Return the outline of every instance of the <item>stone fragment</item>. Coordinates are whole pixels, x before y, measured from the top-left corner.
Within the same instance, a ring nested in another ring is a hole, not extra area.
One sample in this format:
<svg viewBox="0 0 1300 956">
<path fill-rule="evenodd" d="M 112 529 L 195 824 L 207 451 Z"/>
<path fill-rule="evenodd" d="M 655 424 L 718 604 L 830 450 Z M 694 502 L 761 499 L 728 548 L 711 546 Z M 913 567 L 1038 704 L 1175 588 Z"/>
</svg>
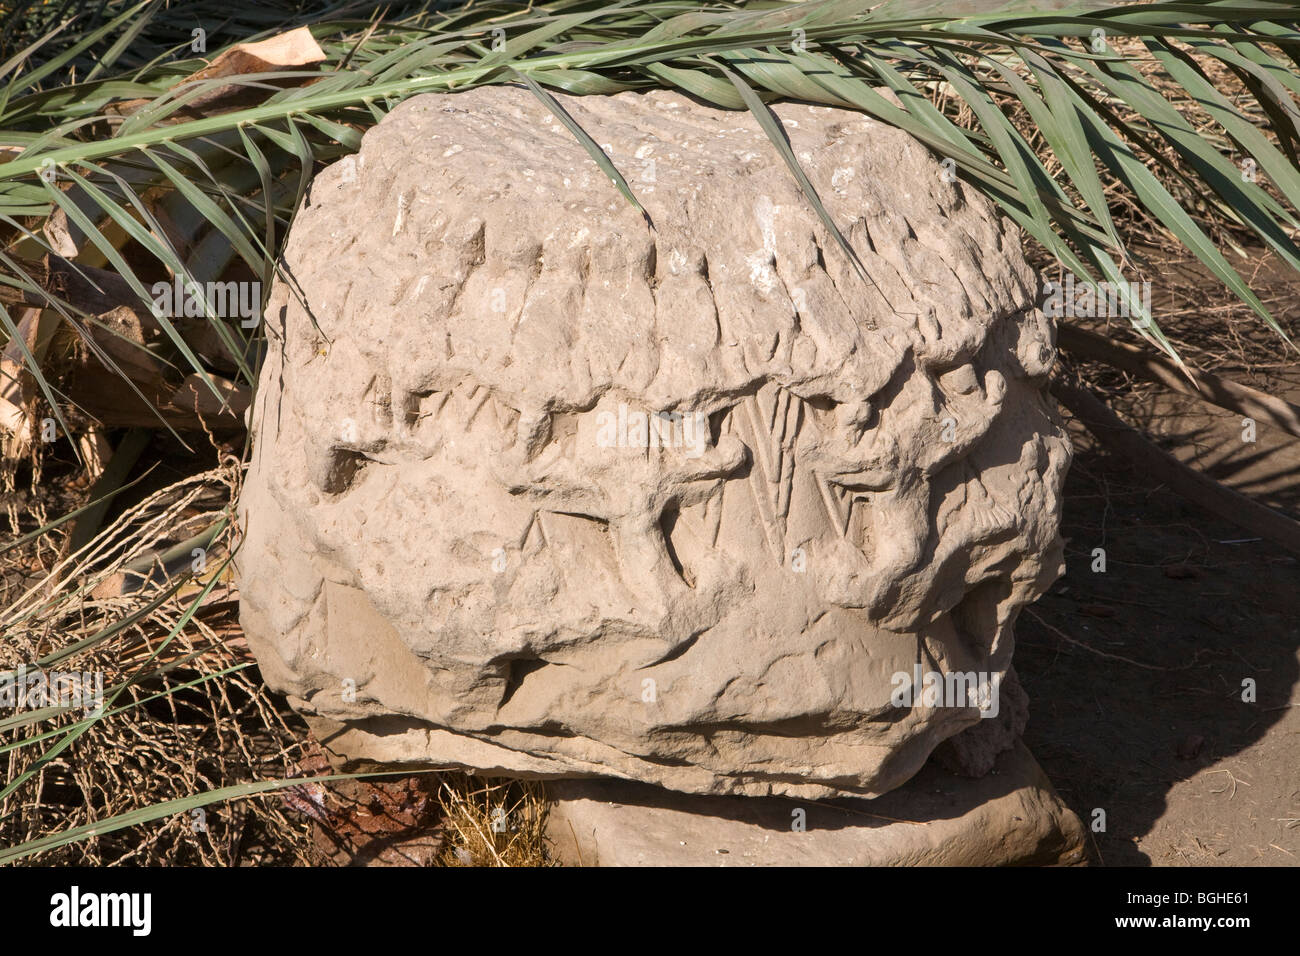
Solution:
<svg viewBox="0 0 1300 956">
<path fill-rule="evenodd" d="M 775 104 L 796 156 L 866 270 L 862 280 L 750 113 L 709 109 L 670 91 L 558 99 L 613 159 L 650 215 L 651 229 L 566 129 L 526 89 L 494 87 L 411 98 L 365 135 L 361 151 L 318 174 L 296 220 L 266 315 L 270 346 L 251 419 L 256 447 L 241 502 L 241 619 L 268 683 L 291 697 L 340 766 L 451 766 L 532 777 L 620 777 L 693 793 L 814 798 L 885 794 L 912 778 L 939 744 L 999 713 L 1016 615 L 1061 573 L 1060 494 L 1070 448 L 1044 386 L 1055 350 L 1017 233 L 910 136 L 847 110 Z M 976 770 L 1015 738 L 1000 728 L 962 758 Z"/>
<path fill-rule="evenodd" d="M 958 866 L 1080 865 L 1088 862 L 1086 831 L 1076 815 L 1061 802 L 1041 769 L 1021 742 L 999 756 L 994 771 L 978 780 L 952 774 L 932 764 L 899 789 L 874 800 L 844 798 L 825 804 L 784 799 L 684 795 L 625 781 L 558 781 L 546 786 L 552 801 L 546 829 L 554 856 L 566 865 L 605 866 Z"/>
</svg>

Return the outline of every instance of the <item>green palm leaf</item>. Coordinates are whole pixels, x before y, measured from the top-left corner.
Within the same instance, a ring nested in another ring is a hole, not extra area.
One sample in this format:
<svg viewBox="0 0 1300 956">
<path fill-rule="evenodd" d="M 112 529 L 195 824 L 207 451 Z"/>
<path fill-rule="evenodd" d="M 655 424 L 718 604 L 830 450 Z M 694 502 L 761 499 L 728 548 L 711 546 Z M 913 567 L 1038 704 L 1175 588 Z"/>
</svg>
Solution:
<svg viewBox="0 0 1300 956">
<path fill-rule="evenodd" d="M 1285 331 L 1208 236 L 1208 223 L 1251 238 L 1300 269 L 1293 198 L 1300 187 L 1296 9 L 1278 0 L 1073 5 L 1059 12 L 1040 12 L 1021 2 L 994 10 L 862 0 L 711 2 L 553 0 L 524 8 L 502 3 L 399 7 L 385 17 L 330 21 L 331 2 L 306 10 L 273 3 L 240 15 L 243 41 L 308 21 L 327 56 L 320 69 L 212 79 L 171 89 L 195 62 L 166 60 L 165 51 L 183 48 L 189 25 L 217 7 L 200 2 L 183 14 L 149 0 L 110 5 L 105 15 L 12 55 L 0 110 L 0 139 L 23 150 L 0 168 L 0 223 L 27 221 L 58 209 L 134 288 L 145 285 L 99 231 L 112 224 L 169 273 L 200 282 L 233 261 L 216 250 L 227 247 L 266 284 L 272 276 L 290 219 L 319 164 L 356 149 L 364 129 L 412 94 L 523 80 L 570 129 L 637 208 L 627 183 L 543 87 L 584 95 L 667 86 L 756 116 L 823 221 L 826 213 L 762 103 L 780 97 L 862 109 L 921 138 L 1081 280 L 1119 282 L 1131 256 L 1107 203 L 1108 190 L 1119 186 L 1285 340 Z M 170 248 L 137 192 L 171 191 L 170 207 L 206 231 L 208 255 L 191 261 Z M 256 105 L 195 117 L 187 104 L 224 84 L 264 95 Z M 1211 62 L 1237 75 L 1250 101 L 1228 100 L 1205 73 Z M 165 325 L 175 356 L 218 392 L 192 347 Z M 973 113 L 974 123 L 961 125 L 934 101 L 940 87 L 957 96 Z M 1136 38 L 1151 69 L 1140 70 L 1107 43 L 1120 37 Z M 1042 134 L 1043 145 L 1032 149 L 1007 110 L 1022 106 Z M 1176 357 L 1157 319 L 1137 312 L 1137 331 Z M 1268 184 L 1241 181 L 1233 147 L 1254 159 Z M 40 181 L 40 171 L 51 166 L 76 174 L 72 192 Z M 1194 99 L 1215 122 L 1217 142 L 1185 113 Z M 132 97 L 148 101 L 122 121 L 110 116 L 110 105 Z M 248 352 L 241 336 L 218 329 L 217 336 L 238 357 Z M 1183 194 L 1208 200 L 1206 212 L 1189 213 Z M 831 223 L 827 224 L 855 268 L 862 267 Z M 1171 145 L 1182 161 L 1175 168 L 1156 144 Z M 103 188 L 95 169 L 114 172 L 112 190 Z M 19 273 L 6 281 L 29 288 L 35 279 Z M 894 91 L 902 107 L 879 95 L 880 86 Z M 41 391 L 53 403 L 56 388 L 42 380 Z"/>
</svg>

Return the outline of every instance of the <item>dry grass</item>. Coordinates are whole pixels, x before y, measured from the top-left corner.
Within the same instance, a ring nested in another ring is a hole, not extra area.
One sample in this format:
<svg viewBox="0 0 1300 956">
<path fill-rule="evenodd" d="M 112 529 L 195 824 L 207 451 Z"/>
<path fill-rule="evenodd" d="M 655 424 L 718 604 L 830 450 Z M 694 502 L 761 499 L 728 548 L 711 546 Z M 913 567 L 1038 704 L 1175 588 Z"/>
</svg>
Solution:
<svg viewBox="0 0 1300 956">
<path fill-rule="evenodd" d="M 445 816 L 443 826 L 446 842 L 441 860 L 445 866 L 551 866 L 545 836 L 546 799 L 543 787 L 535 781 L 515 781 L 456 774 L 441 776 L 439 793 Z"/>
<path fill-rule="evenodd" d="M 195 580 L 174 588 L 176 573 L 156 566 L 145 581 L 127 570 L 128 563 L 183 541 L 221 517 L 238 484 L 237 462 L 159 490 L 128 511 L 77 554 L 59 558 L 62 528 L 6 555 L 0 619 L 0 667 L 10 670 L 71 649 L 49 671 L 100 673 L 106 702 L 116 684 L 132 681 L 100 719 L 51 760 L 39 759 L 60 741 L 62 733 L 21 747 L 35 735 L 69 727 L 83 717 L 83 709 L 0 732 L 5 782 L 35 772 L 0 804 L 0 846 L 8 847 L 171 799 L 241 782 L 277 778 L 291 772 L 301 750 L 302 725 L 262 684 L 235 621 L 236 604 L 229 581 L 219 582 L 187 624 L 179 625 L 200 587 Z M 296 863 L 308 827 L 300 815 L 284 811 L 274 798 L 233 803 L 86 840 L 47 852 L 38 859 L 45 864 L 116 865 L 232 865 Z M 230 543 L 226 536 L 209 546 L 204 576 L 215 574 Z M 159 606 L 132 620 L 156 600 Z"/>
<path fill-rule="evenodd" d="M 242 468 L 231 458 L 223 466 L 166 486 L 129 509 L 77 553 L 68 555 L 66 525 L 0 556 L 0 670 L 9 671 L 87 643 L 48 667 L 48 671 L 101 673 L 106 699 L 118 683 L 132 681 L 102 719 L 46 763 L 39 759 L 84 715 L 81 710 L 0 730 L 0 759 L 6 784 L 33 770 L 30 778 L 0 802 L 0 847 L 10 847 L 168 800 L 238 784 L 328 772 L 303 722 L 263 684 L 237 622 L 237 592 L 223 563 L 233 543 L 227 530 L 208 546 L 203 571 L 195 575 L 188 549 L 169 569 L 157 562 L 144 574 L 129 569 L 220 521 L 237 495 Z M 364 846 L 367 826 L 356 821 L 373 814 L 339 787 L 308 784 L 288 792 L 235 801 L 63 846 L 35 858 L 44 865 L 322 865 L 355 863 L 355 854 L 322 854 L 322 832 L 340 825 Z M 436 830 L 435 866 L 547 866 L 543 835 L 544 799 L 540 785 L 445 773 L 430 778 L 432 828 L 424 815 L 388 819 L 384 836 L 392 837 L 393 820 L 412 822 L 410 845 Z M 180 623 L 214 573 L 221 577 L 187 624 Z M 396 792 L 387 784 L 369 788 L 372 794 Z M 22 746 L 44 732 L 51 737 Z"/>
</svg>

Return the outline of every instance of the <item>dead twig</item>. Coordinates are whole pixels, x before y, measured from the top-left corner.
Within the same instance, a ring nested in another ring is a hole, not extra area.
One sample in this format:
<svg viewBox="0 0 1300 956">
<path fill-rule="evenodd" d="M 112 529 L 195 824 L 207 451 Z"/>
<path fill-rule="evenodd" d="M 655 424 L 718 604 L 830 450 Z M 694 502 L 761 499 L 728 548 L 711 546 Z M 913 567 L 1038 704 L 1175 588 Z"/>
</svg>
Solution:
<svg viewBox="0 0 1300 956">
<path fill-rule="evenodd" d="M 1149 670 L 1164 671 L 1172 671 L 1188 669 L 1195 663 L 1175 668 L 1148 664 L 1122 656 L 1098 650 L 1084 642 L 1071 637 L 1047 622 L 1030 608 L 1026 607 L 1024 612 L 1057 637 L 1073 645 L 1081 648 L 1099 657 L 1116 660 Z"/>
</svg>

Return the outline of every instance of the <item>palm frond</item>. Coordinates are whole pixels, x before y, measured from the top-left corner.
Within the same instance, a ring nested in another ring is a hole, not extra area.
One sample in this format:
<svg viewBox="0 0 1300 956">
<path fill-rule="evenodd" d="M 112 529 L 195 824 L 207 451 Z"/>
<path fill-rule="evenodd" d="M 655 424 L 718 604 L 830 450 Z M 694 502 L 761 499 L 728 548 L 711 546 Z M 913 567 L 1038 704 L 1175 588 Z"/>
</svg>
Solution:
<svg viewBox="0 0 1300 956">
<path fill-rule="evenodd" d="M 1249 238 L 1300 270 L 1295 195 L 1300 195 L 1297 10 L 1283 0 L 1202 0 L 1113 5 L 1091 2 L 1048 13 L 1013 3 L 991 11 L 863 0 L 713 2 L 553 0 L 524 8 L 506 3 L 400 4 L 381 16 L 375 3 L 272 3 L 235 14 L 206 1 L 178 8 L 148 0 L 106 4 L 95 23 L 76 21 L 43 39 L 24 36 L 0 95 L 0 145 L 13 155 L 0 169 L 0 230 L 8 229 L 5 283 L 73 319 L 76 334 L 87 338 L 89 315 L 13 263 L 70 256 L 42 227 L 54 217 L 77 242 L 74 261 L 116 269 L 146 310 L 151 280 L 176 278 L 199 285 L 233 273 L 271 283 L 287 230 L 316 168 L 359 147 L 361 134 L 410 95 L 522 81 L 552 103 L 543 87 L 577 95 L 670 86 L 723 108 L 752 110 L 780 150 L 781 136 L 762 104 L 781 97 L 857 109 L 918 136 L 1082 281 L 1123 282 L 1136 259 L 1111 213 L 1108 190 L 1118 186 L 1152 222 L 1189 250 L 1285 341 L 1286 333 L 1230 262 L 1211 233 Z M 318 66 L 185 81 L 204 63 L 184 58 L 191 24 L 222 24 L 220 54 L 241 42 L 307 23 L 326 57 Z M 252 343 L 204 301 L 205 319 L 237 365 L 237 379 L 252 385 Z M 218 400 L 224 400 L 204 360 L 165 316 L 166 360 L 195 373 Z M 1138 333 L 1177 359 L 1161 325 L 1134 300 L 1131 319 Z M 833 235 L 841 235 L 794 162 L 791 169 Z M 1012 115 L 1019 108 L 1029 115 L 1042 141 L 1031 146 Z M 939 92 L 969 108 L 967 123 L 935 104 Z M 51 405 L 56 391 L 32 358 L 28 366 Z M 1214 70 L 1235 77 L 1239 89 L 1229 95 L 1210 78 Z M 1258 182 L 1240 175 L 1244 157 L 1260 171 Z M 12 318 L 0 315 L 5 336 L 15 335 Z"/>
</svg>

